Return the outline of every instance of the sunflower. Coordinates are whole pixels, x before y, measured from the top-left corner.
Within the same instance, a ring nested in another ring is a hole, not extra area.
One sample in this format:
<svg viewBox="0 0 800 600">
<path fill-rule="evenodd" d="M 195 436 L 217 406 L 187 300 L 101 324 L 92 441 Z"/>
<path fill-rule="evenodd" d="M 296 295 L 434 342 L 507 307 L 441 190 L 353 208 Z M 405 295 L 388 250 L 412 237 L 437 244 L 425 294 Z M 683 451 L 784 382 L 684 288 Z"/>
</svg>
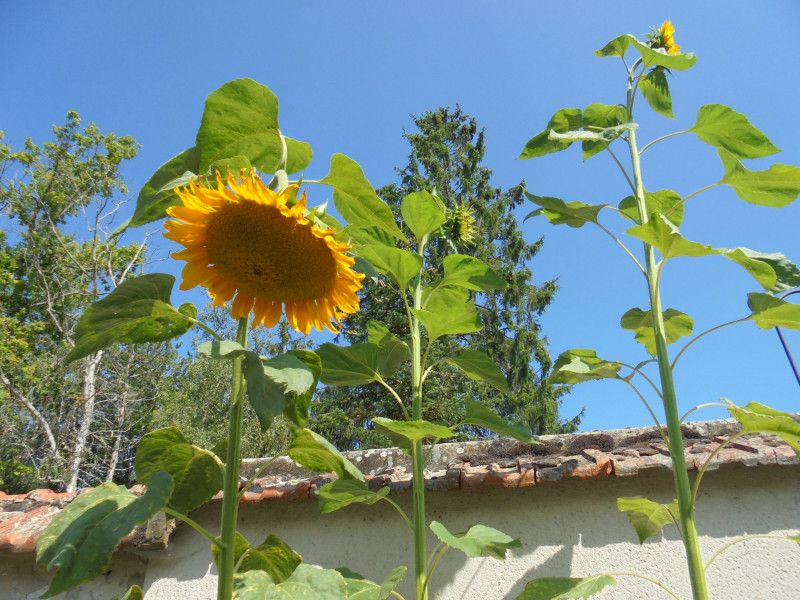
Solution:
<svg viewBox="0 0 800 600">
<path fill-rule="evenodd" d="M 223 305 L 232 299 L 231 318 L 238 319 L 254 314 L 252 326 L 274 327 L 284 311 L 294 329 L 307 335 L 313 326 L 320 331 L 324 328 L 337 332 L 330 319 L 341 325 L 340 318 L 359 310 L 357 293 L 364 275 L 350 270 L 356 260 L 345 253 L 352 247 L 334 240 L 334 230 L 315 227 L 305 215 L 306 193 L 292 207 L 287 204 L 298 186 L 291 186 L 278 193 L 268 188 L 252 173 L 241 172 L 241 183 L 229 173 L 226 187 L 218 173 L 216 189 L 191 181 L 188 187 L 176 190 L 183 204 L 166 209 L 175 220 L 165 222 L 165 237 L 186 247 L 171 257 L 188 262 L 182 272 L 181 291 L 200 285 L 207 288 L 215 306 Z"/>
<path fill-rule="evenodd" d="M 663 48 L 669 55 L 679 54 L 681 47 L 675 44 L 673 37 L 675 29 L 670 20 L 666 20 L 661 26 L 660 29 L 650 36 L 650 47 L 655 48 Z"/>
</svg>

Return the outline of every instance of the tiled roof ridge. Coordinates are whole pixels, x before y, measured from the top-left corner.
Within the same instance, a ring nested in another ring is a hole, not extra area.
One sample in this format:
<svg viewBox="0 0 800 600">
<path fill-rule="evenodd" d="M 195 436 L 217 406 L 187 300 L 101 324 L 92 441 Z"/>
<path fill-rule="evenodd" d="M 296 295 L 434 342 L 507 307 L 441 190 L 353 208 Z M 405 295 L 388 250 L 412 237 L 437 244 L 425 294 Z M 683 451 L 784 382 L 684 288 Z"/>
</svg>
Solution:
<svg viewBox="0 0 800 600">
<path fill-rule="evenodd" d="M 589 479 L 614 476 L 628 477 L 650 468 L 671 469 L 671 461 L 666 445 L 654 427 L 572 433 L 539 437 L 541 445 L 525 444 L 507 439 L 441 444 L 434 449 L 426 469 L 426 488 L 432 491 L 477 491 L 491 487 L 519 488 L 556 483 L 566 478 Z M 59 493 L 48 490 L 35 490 L 26 494 L 10 495 L 0 491 L 0 552 L 33 552 L 39 535 L 56 513 L 79 494 Z M 275 461 L 251 486 L 242 497 L 242 504 L 252 504 L 274 499 L 291 501 L 315 498 L 318 489 L 337 477 L 332 473 L 321 475 L 307 471 L 288 459 Z M 775 435 L 751 434 L 739 438 L 719 453 L 709 469 L 715 469 L 722 464 L 739 463 L 746 466 L 797 465 L 800 461 L 792 448 Z M 369 486 L 374 489 L 389 486 L 394 494 L 411 488 L 410 458 L 396 447 L 344 453 L 364 473 Z M 732 420 L 687 423 L 683 427 L 687 466 L 691 470 L 698 469 L 721 442 L 740 429 L 739 424 Z M 161 514 L 130 534 L 123 543 L 141 548 L 164 548 L 175 525 Z M 257 471 L 266 459 L 248 459 L 243 464 L 244 478 Z M 144 493 L 143 485 L 135 485 L 130 490 L 138 494 Z M 221 500 L 221 492 L 214 499 Z"/>
</svg>

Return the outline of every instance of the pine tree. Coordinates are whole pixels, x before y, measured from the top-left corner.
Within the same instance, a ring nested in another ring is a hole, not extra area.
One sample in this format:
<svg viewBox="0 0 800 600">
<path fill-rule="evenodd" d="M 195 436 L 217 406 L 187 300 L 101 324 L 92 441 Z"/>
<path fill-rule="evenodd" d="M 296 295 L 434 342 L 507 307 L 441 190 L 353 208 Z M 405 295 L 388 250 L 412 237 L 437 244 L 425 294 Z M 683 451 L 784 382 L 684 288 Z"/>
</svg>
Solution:
<svg viewBox="0 0 800 600">
<path fill-rule="evenodd" d="M 535 286 L 529 264 L 541 247 L 542 238 L 531 245 L 524 240 L 513 210 L 523 202 L 523 183 L 506 191 L 490 186 L 491 170 L 481 164 L 485 151 L 485 130 L 479 129 L 475 119 L 457 109 L 438 108 L 413 119 L 418 131 L 404 135 L 412 147 L 407 166 L 397 170 L 400 181 L 376 190 L 398 216 L 403 196 L 422 189 L 437 193 L 449 213 L 441 236 L 430 242 L 428 261 L 434 278 L 445 255 L 456 252 L 481 258 L 510 284 L 500 293 L 479 295 L 476 302 L 482 309 L 484 329 L 467 337 L 469 345 L 490 355 L 506 374 L 512 393 L 504 396 L 486 384 L 469 380 L 453 367 L 440 368 L 426 380 L 426 420 L 445 423 L 457 422 L 463 411 L 465 395 L 491 406 L 505 418 L 527 424 L 534 435 L 576 430 L 581 414 L 569 420 L 559 420 L 559 399 L 569 388 L 551 385 L 547 380 L 552 361 L 537 319 L 549 305 L 558 287 L 553 280 Z M 353 388 L 324 388 L 313 408 L 315 415 L 314 427 L 341 449 L 387 445 L 387 441 L 371 432 L 371 417 L 378 415 L 400 419 L 399 406 L 381 386 L 375 384 Z M 386 281 L 367 281 L 361 296 L 361 310 L 347 319 L 342 335 L 348 343 L 365 342 L 368 321 L 379 321 L 402 339 L 410 334 L 400 294 Z M 392 383 L 404 398 L 409 392 L 403 385 L 409 371 L 401 369 Z M 481 437 L 489 433 L 478 428 L 464 428 L 463 437 Z M 455 354 L 442 345 L 439 350 L 443 356 Z"/>
</svg>

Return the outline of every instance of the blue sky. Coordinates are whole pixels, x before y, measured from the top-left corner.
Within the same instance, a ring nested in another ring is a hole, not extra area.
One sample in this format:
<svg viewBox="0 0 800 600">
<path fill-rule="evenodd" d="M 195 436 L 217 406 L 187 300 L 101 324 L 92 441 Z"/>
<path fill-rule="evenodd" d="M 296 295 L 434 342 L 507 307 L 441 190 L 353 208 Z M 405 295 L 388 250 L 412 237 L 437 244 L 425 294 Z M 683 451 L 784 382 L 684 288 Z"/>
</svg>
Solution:
<svg viewBox="0 0 800 600">
<path fill-rule="evenodd" d="M 0 68 L 0 126 L 12 146 L 20 147 L 27 136 L 40 143 L 49 139 L 51 124 L 62 124 L 67 110 L 74 109 L 104 130 L 134 137 L 143 147 L 123 173 L 134 195 L 158 166 L 193 143 L 205 96 L 228 80 L 247 76 L 270 87 L 281 101 L 280 126 L 287 135 L 311 143 L 316 157 L 304 176 L 312 179 L 327 173 L 331 154 L 341 152 L 359 162 L 375 187 L 394 180 L 394 166 L 404 166 L 409 149 L 401 133 L 412 126 L 409 114 L 458 103 L 487 129 L 486 165 L 494 171 L 493 185 L 507 187 L 525 180 L 531 193 L 593 203 L 617 203 L 628 191 L 607 152 L 582 164 L 578 148 L 527 162 L 515 160 L 527 140 L 540 131 L 558 108 L 622 102 L 626 85 L 620 61 L 596 58 L 591 52 L 623 32 L 642 36 L 669 17 L 676 27 L 676 43 L 699 56 L 695 67 L 670 78 L 676 121 L 658 117 L 639 104 L 640 141 L 690 127 L 701 104 L 723 103 L 746 115 L 784 152 L 748 163 L 748 169 L 764 169 L 773 163 L 800 164 L 797 111 L 800 89 L 796 27 L 800 9 L 794 0 L 762 2 L 455 2 L 230 2 L 34 2 L 4 3 L 0 55 L 6 57 Z M 594 348 L 601 357 L 635 363 L 645 358 L 643 349 L 617 325 L 624 311 L 646 303 L 646 287 L 622 254 L 600 231 L 551 226 L 542 218 L 529 220 L 523 228 L 529 241 L 545 235 L 545 246 L 532 265 L 536 282 L 558 277 L 561 289 L 542 322 L 554 356 L 568 348 Z M 701 340 L 681 358 L 676 375 L 681 410 L 725 396 L 740 404 L 756 400 L 787 411 L 800 411 L 800 391 L 774 333 L 743 323 Z M 800 260 L 800 201 L 779 211 L 745 204 L 725 186 L 691 200 L 682 230 L 685 237 L 719 247 L 743 246 L 766 252 L 781 251 L 796 263 Z M 671 260 L 663 283 L 665 304 L 693 316 L 696 333 L 747 314 L 746 293 L 760 290 L 741 268 L 721 258 Z M 692 136 L 681 136 L 648 150 L 643 167 L 648 189 L 670 188 L 686 195 L 723 176 L 715 151 Z M 650 418 L 632 393 L 616 381 L 578 385 L 564 403 L 565 418 L 586 407 L 585 429 L 646 425 Z M 312 205 L 330 199 L 330 190 L 320 187 L 309 191 Z M 800 334 L 787 332 L 788 342 L 800 359 Z M 697 414 L 707 418 L 725 416 L 718 409 Z M 162 256 L 171 248 L 153 237 Z"/>
</svg>

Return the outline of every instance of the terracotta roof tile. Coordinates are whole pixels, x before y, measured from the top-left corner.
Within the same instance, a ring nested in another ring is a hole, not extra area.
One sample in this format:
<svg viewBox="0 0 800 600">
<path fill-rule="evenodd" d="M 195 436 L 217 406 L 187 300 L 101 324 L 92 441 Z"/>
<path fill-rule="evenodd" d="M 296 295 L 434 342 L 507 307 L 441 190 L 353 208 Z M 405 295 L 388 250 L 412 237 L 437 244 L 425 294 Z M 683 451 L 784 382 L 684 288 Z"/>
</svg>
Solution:
<svg viewBox="0 0 800 600">
<path fill-rule="evenodd" d="M 671 470 L 671 462 L 665 444 L 654 428 L 628 429 L 541 437 L 542 445 L 524 444 L 505 439 L 439 445 L 433 452 L 426 471 L 426 489 L 433 491 L 479 491 L 491 487 L 520 488 L 557 483 L 569 478 L 586 479 L 634 476 L 647 469 Z M 39 534 L 59 510 L 73 499 L 75 495 L 45 490 L 35 490 L 27 494 L 11 495 L 0 492 L 0 552 L 33 552 Z M 336 478 L 335 474 L 314 474 L 285 459 L 278 459 L 256 480 L 242 497 L 241 504 L 253 504 L 274 500 L 289 502 L 316 498 L 318 489 Z M 749 467 L 764 466 L 797 466 L 800 462 L 794 451 L 777 436 L 753 434 L 739 438 L 718 453 L 709 469 L 716 469 L 723 464 L 738 463 Z M 388 486 L 394 494 L 411 488 L 412 482 L 409 457 L 395 448 L 344 453 L 365 475 L 369 488 L 376 489 Z M 682 426 L 689 470 L 697 470 L 729 435 L 737 431 L 738 423 L 728 420 L 692 423 Z M 144 548 L 164 548 L 175 524 L 160 514 L 144 527 L 135 529 L 124 542 Z M 244 474 L 256 472 L 266 459 L 244 460 Z M 143 485 L 131 488 L 134 493 L 143 494 Z M 213 499 L 219 501 L 222 496 L 220 492 Z"/>
</svg>

